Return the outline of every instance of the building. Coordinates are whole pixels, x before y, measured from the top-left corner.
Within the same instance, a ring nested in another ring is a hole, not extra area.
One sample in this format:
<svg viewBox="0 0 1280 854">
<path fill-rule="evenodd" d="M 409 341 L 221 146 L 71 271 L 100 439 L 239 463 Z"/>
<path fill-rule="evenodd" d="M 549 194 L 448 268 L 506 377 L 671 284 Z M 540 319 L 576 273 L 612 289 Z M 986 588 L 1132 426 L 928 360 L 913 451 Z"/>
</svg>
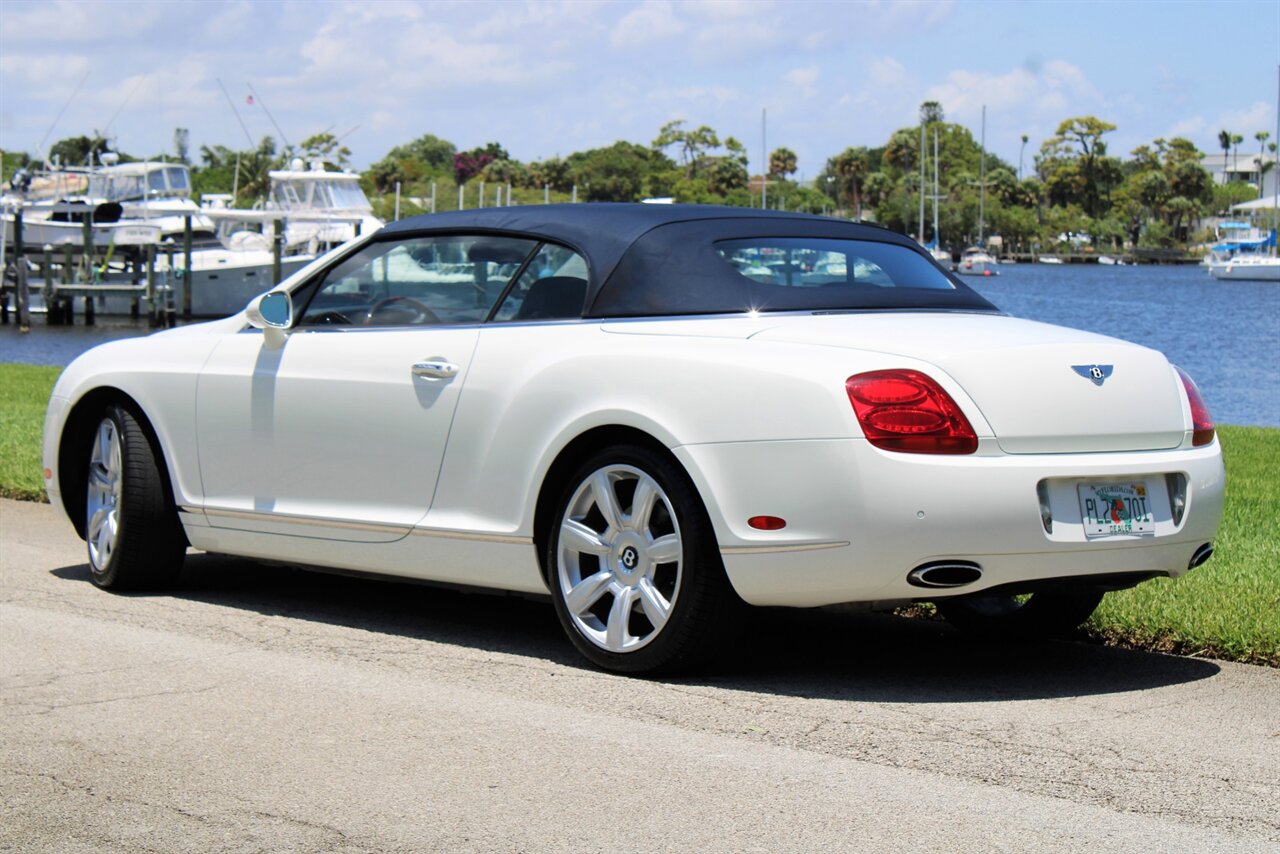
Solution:
<svg viewBox="0 0 1280 854">
<path fill-rule="evenodd" d="M 1257 187 L 1259 179 L 1258 174 L 1259 153 L 1246 153 L 1243 149 L 1237 154 L 1206 154 L 1200 164 L 1212 175 L 1215 184 L 1222 184 L 1231 181 L 1241 181 Z M 1261 160 L 1269 166 L 1263 178 L 1263 185 L 1260 195 L 1270 198 L 1276 189 L 1277 171 L 1275 167 L 1276 155 L 1268 152 Z"/>
</svg>

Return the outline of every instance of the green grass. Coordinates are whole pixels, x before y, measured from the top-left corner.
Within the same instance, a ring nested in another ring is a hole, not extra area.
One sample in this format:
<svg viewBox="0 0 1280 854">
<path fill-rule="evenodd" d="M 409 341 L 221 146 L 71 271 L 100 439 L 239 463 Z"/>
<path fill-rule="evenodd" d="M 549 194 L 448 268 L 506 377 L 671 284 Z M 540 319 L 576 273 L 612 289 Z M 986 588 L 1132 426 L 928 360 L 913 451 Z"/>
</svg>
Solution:
<svg viewBox="0 0 1280 854">
<path fill-rule="evenodd" d="M 1177 580 L 1157 579 L 1107 596 L 1086 629 L 1092 636 L 1120 645 L 1280 666 L 1280 429 L 1224 426 L 1219 430 L 1227 473 L 1227 493 L 1223 523 L 1215 543 L 1215 555 L 1208 563 Z"/>
<path fill-rule="evenodd" d="M 1213 558 L 1204 566 L 1177 580 L 1156 579 L 1131 590 L 1109 594 L 1086 628 L 1092 637 L 1116 645 L 1280 666 L 1280 510 L 1280 429 L 1221 426 L 1220 432 L 1227 472 L 1226 510 Z M 44 501 L 40 453 L 44 409 L 60 368 L 0 364 L 0 497 Z"/>
<path fill-rule="evenodd" d="M 0 364 L 0 496 L 28 500 L 45 501 L 41 459 L 41 436 L 44 412 L 54 384 L 62 368 L 11 364 Z"/>
</svg>

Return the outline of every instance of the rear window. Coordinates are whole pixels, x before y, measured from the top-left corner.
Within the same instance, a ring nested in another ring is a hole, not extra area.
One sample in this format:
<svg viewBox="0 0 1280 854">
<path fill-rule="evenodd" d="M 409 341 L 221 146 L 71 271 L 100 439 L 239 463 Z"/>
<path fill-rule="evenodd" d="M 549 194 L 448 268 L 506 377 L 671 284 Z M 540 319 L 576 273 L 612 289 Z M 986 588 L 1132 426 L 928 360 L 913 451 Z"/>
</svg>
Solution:
<svg viewBox="0 0 1280 854">
<path fill-rule="evenodd" d="M 800 288 L 917 288 L 955 290 L 955 285 L 932 263 L 911 249 L 897 245 L 854 240 L 822 238 L 753 238 L 721 241 L 715 244 L 716 251 L 732 270 L 752 283 L 751 291 L 754 299 L 762 308 L 788 294 L 781 289 Z"/>
<path fill-rule="evenodd" d="M 998 311 L 990 302 L 943 271 L 926 254 L 887 235 L 864 236 L 870 228 L 814 219 L 810 220 L 707 220 L 666 224 L 648 232 L 631 245 L 600 290 L 587 314 L 592 317 L 674 316 L 742 312 L 874 310 L 880 309 Z"/>
</svg>

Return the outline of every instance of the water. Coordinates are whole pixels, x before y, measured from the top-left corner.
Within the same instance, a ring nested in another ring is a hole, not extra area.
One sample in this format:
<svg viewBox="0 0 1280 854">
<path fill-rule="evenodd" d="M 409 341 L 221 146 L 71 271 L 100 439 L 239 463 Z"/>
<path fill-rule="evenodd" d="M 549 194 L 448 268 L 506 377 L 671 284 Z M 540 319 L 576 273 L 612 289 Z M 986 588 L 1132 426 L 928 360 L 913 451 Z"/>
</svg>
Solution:
<svg viewBox="0 0 1280 854">
<path fill-rule="evenodd" d="M 1217 282 L 1196 266 L 1164 267 L 1106 267 L 1095 265 L 1025 265 L 1000 265 L 1000 277 L 964 279 L 978 291 L 1012 315 L 1103 333 L 1159 349 L 1196 379 L 1216 420 L 1222 423 L 1280 427 L 1280 284 L 1256 282 Z M 148 333 L 145 326 L 109 322 L 93 327 L 44 327 L 42 318 L 36 317 L 31 334 L 19 336 L 14 325 L 0 326 L 0 361 L 63 365 L 85 350 L 105 340 Z"/>
</svg>

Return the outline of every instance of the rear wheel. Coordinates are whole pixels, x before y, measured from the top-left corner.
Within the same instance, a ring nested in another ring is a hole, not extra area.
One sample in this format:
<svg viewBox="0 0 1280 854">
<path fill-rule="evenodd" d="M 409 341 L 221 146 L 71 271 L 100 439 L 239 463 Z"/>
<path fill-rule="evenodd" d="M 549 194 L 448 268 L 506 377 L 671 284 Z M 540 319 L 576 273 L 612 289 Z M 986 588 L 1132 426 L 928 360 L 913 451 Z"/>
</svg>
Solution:
<svg viewBox="0 0 1280 854">
<path fill-rule="evenodd" d="M 677 464 L 649 448 L 627 445 L 597 452 L 573 474 L 558 504 L 545 554 L 556 612 L 576 648 L 596 665 L 616 672 L 649 673 L 687 665 L 719 647 L 731 625 L 731 613 L 740 603 L 727 580 L 707 515 L 691 482 Z"/>
<path fill-rule="evenodd" d="M 168 497 L 156 452 L 135 416 L 122 406 L 108 406 L 95 432 L 87 472 L 86 537 L 92 582 L 99 587 L 120 590 L 157 588 L 172 583 L 184 559 L 186 543 L 176 511 Z"/>
<path fill-rule="evenodd" d="M 1076 590 L 1044 591 L 1021 596 L 1005 595 L 959 597 L 936 600 L 936 607 L 946 620 L 962 630 L 990 637 L 1044 638 L 1069 633 L 1085 622 L 1101 602 L 1104 592 L 1096 589 L 1082 588 Z"/>
</svg>

